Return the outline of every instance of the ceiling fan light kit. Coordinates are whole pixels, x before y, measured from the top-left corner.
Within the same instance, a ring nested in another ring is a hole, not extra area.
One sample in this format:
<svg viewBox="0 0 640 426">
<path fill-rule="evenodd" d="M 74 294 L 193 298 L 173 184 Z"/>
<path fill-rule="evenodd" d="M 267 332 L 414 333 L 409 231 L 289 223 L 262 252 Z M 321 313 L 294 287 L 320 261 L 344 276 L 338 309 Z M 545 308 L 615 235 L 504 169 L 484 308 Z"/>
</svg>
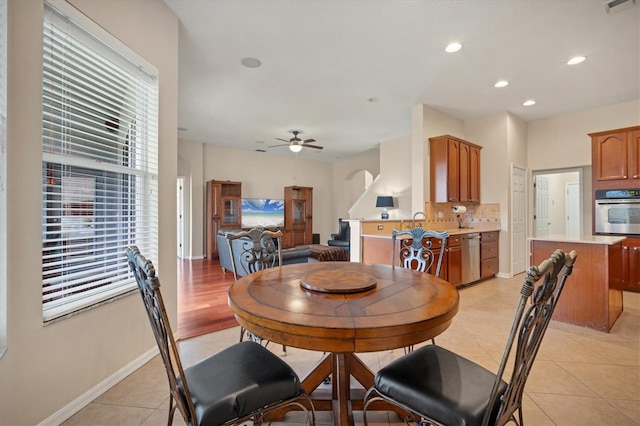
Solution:
<svg viewBox="0 0 640 426">
<path fill-rule="evenodd" d="M 269 146 L 269 148 L 284 146 L 288 146 L 290 150 L 295 153 L 299 152 L 304 148 L 310 148 L 322 150 L 323 148 L 322 146 L 309 144 L 312 142 L 315 142 L 315 139 L 307 139 L 303 140 L 297 136 L 301 131 L 297 131 L 295 130 L 291 132 L 294 136 L 288 140 L 280 138 L 274 138 L 287 143 L 281 144 Z"/>
</svg>

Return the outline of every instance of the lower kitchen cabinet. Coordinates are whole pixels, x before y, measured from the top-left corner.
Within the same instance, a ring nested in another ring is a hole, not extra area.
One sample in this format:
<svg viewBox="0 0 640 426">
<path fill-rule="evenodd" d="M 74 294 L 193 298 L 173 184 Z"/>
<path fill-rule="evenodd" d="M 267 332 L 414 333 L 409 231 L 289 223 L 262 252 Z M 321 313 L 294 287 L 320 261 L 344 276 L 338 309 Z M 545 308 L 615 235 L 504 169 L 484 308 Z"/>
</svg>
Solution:
<svg viewBox="0 0 640 426">
<path fill-rule="evenodd" d="M 627 291 L 640 292 L 640 238 L 628 238 L 622 242 L 622 276 L 623 290 Z"/>
<path fill-rule="evenodd" d="M 443 260 L 443 266 L 447 266 L 441 272 L 441 277 L 452 284 L 458 286 L 462 284 L 462 239 L 461 235 L 451 235 L 447 242 L 447 247 L 445 251 L 445 256 Z"/>
<path fill-rule="evenodd" d="M 499 259 L 498 255 L 499 251 L 498 240 L 498 231 L 493 231 L 491 232 L 482 232 L 480 242 L 480 277 L 481 279 L 497 275 L 499 264 Z"/>
</svg>

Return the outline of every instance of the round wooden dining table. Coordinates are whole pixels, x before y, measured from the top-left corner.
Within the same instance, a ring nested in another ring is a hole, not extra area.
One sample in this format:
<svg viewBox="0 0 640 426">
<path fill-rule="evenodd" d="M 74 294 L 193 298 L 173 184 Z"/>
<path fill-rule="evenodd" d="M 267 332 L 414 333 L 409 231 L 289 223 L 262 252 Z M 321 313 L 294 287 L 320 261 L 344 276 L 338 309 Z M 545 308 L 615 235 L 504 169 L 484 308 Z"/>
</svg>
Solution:
<svg viewBox="0 0 640 426">
<path fill-rule="evenodd" d="M 437 336 L 449 327 L 458 309 L 459 296 L 455 287 L 447 282 L 428 274 L 393 266 L 348 262 L 318 262 L 294 264 L 263 270 L 241 278 L 231 285 L 228 294 L 229 305 L 241 326 L 266 340 L 288 346 L 324 352 L 324 357 L 302 381 L 302 387 L 311 395 L 316 411 L 333 411 L 335 425 L 353 425 L 353 410 L 361 410 L 364 391 L 374 384 L 374 372 L 355 354 L 401 348 L 423 342 Z M 330 375 L 332 386 L 330 391 L 318 388 Z M 365 389 L 351 389 L 351 377 L 355 378 Z"/>
</svg>

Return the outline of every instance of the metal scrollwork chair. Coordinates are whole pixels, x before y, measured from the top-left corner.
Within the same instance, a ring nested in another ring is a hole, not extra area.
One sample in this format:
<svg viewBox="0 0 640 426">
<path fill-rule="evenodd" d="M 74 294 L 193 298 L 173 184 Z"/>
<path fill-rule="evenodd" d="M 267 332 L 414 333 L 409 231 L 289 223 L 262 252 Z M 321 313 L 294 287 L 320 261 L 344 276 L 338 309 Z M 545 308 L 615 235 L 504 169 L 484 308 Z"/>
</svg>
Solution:
<svg viewBox="0 0 640 426">
<path fill-rule="evenodd" d="M 244 276 L 262 270 L 282 265 L 281 239 L 283 235 L 281 231 L 275 231 L 265 230 L 261 228 L 253 228 L 253 229 L 236 233 L 227 233 L 226 235 L 230 253 L 234 279 L 237 280 L 239 276 Z M 264 339 L 246 330 L 241 325 L 240 334 L 240 341 L 242 342 L 246 332 L 248 340 L 262 344 Z M 283 345 L 283 352 L 286 356 L 286 346 Z M 269 341 L 264 341 L 266 346 Z"/>
<path fill-rule="evenodd" d="M 438 232 L 424 229 L 420 227 L 414 228 L 400 231 L 396 230 L 392 230 L 392 265 L 396 264 L 396 253 L 395 255 L 397 237 L 406 236 L 410 238 L 400 239 L 400 248 L 399 253 L 401 265 L 406 268 L 429 273 L 439 278 L 447 240 L 450 235 L 446 232 Z"/>
<path fill-rule="evenodd" d="M 367 407 L 374 401 L 384 400 L 406 410 L 415 423 L 429 423 L 441 425 L 463 425 L 468 426 L 503 425 L 511 421 L 523 425 L 522 408 L 522 396 L 526 381 L 563 288 L 577 258 L 575 250 L 567 254 L 557 249 L 550 257 L 538 266 L 531 266 L 526 274 L 514 320 L 497 374 L 492 373 L 474 362 L 443 348 L 433 345 L 424 346 L 394 361 L 377 372 L 373 386 L 366 392 L 364 406 L 364 424 L 367 425 Z M 516 341 L 514 365 L 508 384 L 503 379 L 504 371 L 515 342 Z M 538 283 L 544 276 L 544 282 Z"/>
<path fill-rule="evenodd" d="M 449 234 L 446 232 L 438 232 L 424 229 L 420 227 L 413 227 L 415 228 L 404 230 L 392 230 L 392 266 L 395 267 L 396 261 L 396 240 L 400 237 L 405 236 L 409 238 L 399 238 L 399 244 L 400 248 L 399 253 L 401 265 L 405 268 L 412 269 L 417 271 L 430 273 L 436 277 L 440 277 L 441 267 Z M 413 351 L 414 346 L 409 346 L 405 348 L 405 353 Z M 432 343 L 435 343 L 435 339 L 432 339 Z"/>
<path fill-rule="evenodd" d="M 159 282 L 152 262 L 141 255 L 137 247 L 133 246 L 126 249 L 127 260 L 136 280 L 167 374 L 170 391 L 168 425 L 172 425 L 174 413 L 178 409 L 187 425 L 235 425 L 250 421 L 259 424 L 271 410 L 293 404 L 309 413 L 310 423 L 315 424 L 315 410 L 309 397 L 302 388 L 299 378 L 293 369 L 278 357 L 262 346 L 254 342 L 237 343 L 210 356 L 183 370 L 178 350 L 165 309 Z"/>
</svg>

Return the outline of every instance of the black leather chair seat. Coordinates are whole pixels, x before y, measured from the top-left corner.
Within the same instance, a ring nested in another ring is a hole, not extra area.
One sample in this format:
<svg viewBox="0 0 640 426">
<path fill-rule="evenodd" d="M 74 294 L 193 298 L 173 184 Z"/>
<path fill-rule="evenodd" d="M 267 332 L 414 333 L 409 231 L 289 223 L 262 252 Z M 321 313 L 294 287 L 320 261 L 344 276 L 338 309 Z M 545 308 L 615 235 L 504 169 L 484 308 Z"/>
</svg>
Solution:
<svg viewBox="0 0 640 426">
<path fill-rule="evenodd" d="M 188 368 L 184 372 L 191 393 L 199 425 L 220 425 L 233 418 L 242 417 L 277 400 L 286 400 L 301 393 L 301 385 L 298 377 L 291 367 L 274 354 L 257 343 L 246 341 L 227 348 Z M 211 383 L 220 383 L 225 385 L 212 389 Z"/>
<path fill-rule="evenodd" d="M 375 377 L 375 385 L 380 393 L 397 401 L 402 401 L 405 405 L 418 413 L 422 413 L 442 424 L 465 426 L 481 425 L 486 406 L 496 379 L 495 374 L 452 352 L 435 345 L 428 345 L 418 349 L 411 353 L 400 358 L 381 369 Z M 494 409 L 489 424 L 493 424 L 499 407 L 499 398 L 494 405 Z M 505 392 L 507 384 L 501 380 L 498 396 Z"/>
</svg>

